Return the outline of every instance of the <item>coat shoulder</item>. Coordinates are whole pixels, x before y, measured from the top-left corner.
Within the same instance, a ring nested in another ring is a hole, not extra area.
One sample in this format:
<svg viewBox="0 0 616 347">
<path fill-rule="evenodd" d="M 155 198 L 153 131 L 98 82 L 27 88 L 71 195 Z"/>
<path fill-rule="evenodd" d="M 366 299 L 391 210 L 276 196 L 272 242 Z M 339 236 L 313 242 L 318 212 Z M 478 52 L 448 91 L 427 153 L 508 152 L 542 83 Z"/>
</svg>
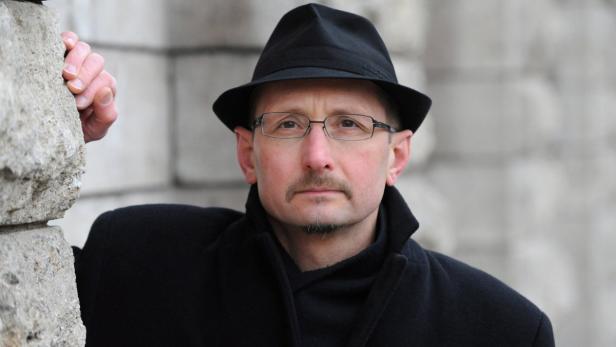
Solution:
<svg viewBox="0 0 616 347">
<path fill-rule="evenodd" d="M 553 346 L 553 336 L 550 320 L 536 305 L 502 281 L 485 272 L 444 254 L 423 249 L 411 239 L 408 251 L 414 254 L 408 258 L 414 266 L 416 287 L 430 288 L 423 293 L 422 301 L 428 304 L 424 317 L 432 317 L 435 325 L 455 327 L 440 336 L 447 336 L 453 341 L 482 341 L 478 345 L 516 345 Z"/>
<path fill-rule="evenodd" d="M 450 292 L 455 293 L 460 297 L 458 299 L 469 303 L 477 299 L 481 299 L 482 304 L 492 304 L 496 306 L 500 309 L 507 310 L 512 313 L 524 313 L 533 316 L 538 316 L 542 313 L 534 304 L 502 281 L 483 271 L 451 257 L 434 251 L 425 251 L 431 275 L 436 281 Z"/>
<path fill-rule="evenodd" d="M 104 213 L 98 217 L 92 226 L 83 249 L 76 251 L 76 266 L 78 271 L 82 269 L 104 268 L 115 269 L 115 264 L 126 270 L 131 266 L 138 267 L 152 267 L 156 264 L 167 264 L 171 263 L 186 265 L 191 263 L 203 255 L 208 248 L 213 245 L 220 235 L 229 225 L 242 218 L 244 214 L 233 210 L 221 208 L 205 208 L 186 205 L 153 204 L 125 207 Z"/>
<path fill-rule="evenodd" d="M 243 213 L 230 209 L 214 207 L 201 207 L 188 205 L 170 204 L 150 204 L 125 207 L 107 212 L 98 217 L 92 227 L 91 233 L 105 232 L 117 242 L 137 243 L 147 240 L 152 243 L 158 239 L 165 241 L 176 240 L 176 242 L 211 242 L 231 224 L 243 216 Z"/>
</svg>

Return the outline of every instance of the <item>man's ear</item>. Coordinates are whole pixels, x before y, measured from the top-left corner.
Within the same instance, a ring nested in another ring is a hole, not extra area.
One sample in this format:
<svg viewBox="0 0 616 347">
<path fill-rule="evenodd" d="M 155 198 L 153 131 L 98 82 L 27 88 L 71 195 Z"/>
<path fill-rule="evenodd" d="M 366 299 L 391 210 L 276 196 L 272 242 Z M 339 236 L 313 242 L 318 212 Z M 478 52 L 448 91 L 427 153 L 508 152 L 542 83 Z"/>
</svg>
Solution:
<svg viewBox="0 0 616 347">
<path fill-rule="evenodd" d="M 387 185 L 393 186 L 406 166 L 410 158 L 411 143 L 412 131 L 408 130 L 403 130 L 392 135 L 392 141 L 390 145 L 390 153 L 388 173 L 386 181 Z"/>
<path fill-rule="evenodd" d="M 253 184 L 257 182 L 253 154 L 253 132 L 245 128 L 237 126 L 234 130 L 235 135 L 236 133 L 236 151 L 237 159 L 245 177 L 245 181 L 250 184 Z"/>
</svg>

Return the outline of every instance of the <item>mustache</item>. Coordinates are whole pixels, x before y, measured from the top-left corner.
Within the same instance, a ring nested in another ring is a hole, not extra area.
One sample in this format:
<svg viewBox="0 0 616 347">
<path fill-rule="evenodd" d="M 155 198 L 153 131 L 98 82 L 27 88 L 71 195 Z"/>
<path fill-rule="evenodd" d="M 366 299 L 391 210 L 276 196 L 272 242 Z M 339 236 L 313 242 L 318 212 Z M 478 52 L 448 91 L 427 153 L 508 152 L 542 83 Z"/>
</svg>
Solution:
<svg viewBox="0 0 616 347">
<path fill-rule="evenodd" d="M 296 193 L 302 191 L 317 187 L 320 188 L 325 188 L 342 192 L 349 199 L 353 198 L 350 186 L 346 182 L 330 176 L 324 175 L 320 175 L 314 172 L 309 172 L 308 174 L 304 175 L 290 185 L 286 193 L 286 199 L 288 203 Z"/>
</svg>

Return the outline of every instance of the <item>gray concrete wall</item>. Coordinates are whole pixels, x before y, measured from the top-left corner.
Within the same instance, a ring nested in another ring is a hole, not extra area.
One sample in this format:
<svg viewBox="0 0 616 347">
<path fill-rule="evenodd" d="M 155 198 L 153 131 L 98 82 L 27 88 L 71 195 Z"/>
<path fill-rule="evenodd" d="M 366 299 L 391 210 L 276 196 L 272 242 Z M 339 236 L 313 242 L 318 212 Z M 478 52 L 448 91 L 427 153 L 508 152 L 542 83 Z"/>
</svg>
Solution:
<svg viewBox="0 0 616 347">
<path fill-rule="evenodd" d="M 605 0 L 518 0 L 416 0 L 356 1 L 335 0 L 322 2 L 363 14 L 374 21 L 392 51 L 400 81 L 428 92 L 434 99 L 434 109 L 414 138 L 412 163 L 398 185 L 421 222 L 418 238 L 425 245 L 454 255 L 501 278 L 545 309 L 553 321 L 559 346 L 616 346 L 616 331 L 610 327 L 616 311 L 616 263 L 609 253 L 616 245 L 616 182 L 615 136 L 616 50 L 612 42 L 616 21 L 616 3 Z M 82 197 L 60 223 L 72 244 L 83 244 L 93 218 L 105 210 L 134 203 L 175 202 L 243 208 L 246 189 L 234 157 L 234 136 L 217 121 L 211 110 L 211 103 L 222 90 L 249 80 L 257 55 L 281 14 L 303 2 L 290 0 L 129 1 L 57 0 L 48 3 L 59 11 L 63 28 L 74 30 L 106 56 L 109 69 L 118 79 L 120 119 L 104 140 L 89 145 Z"/>
</svg>

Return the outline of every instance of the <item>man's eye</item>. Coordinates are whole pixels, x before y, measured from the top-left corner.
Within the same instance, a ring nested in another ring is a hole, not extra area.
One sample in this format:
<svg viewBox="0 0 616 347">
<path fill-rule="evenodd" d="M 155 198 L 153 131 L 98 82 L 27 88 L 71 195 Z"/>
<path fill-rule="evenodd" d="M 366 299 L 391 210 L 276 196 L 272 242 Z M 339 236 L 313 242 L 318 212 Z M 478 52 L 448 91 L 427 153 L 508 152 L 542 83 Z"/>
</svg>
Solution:
<svg viewBox="0 0 616 347">
<path fill-rule="evenodd" d="M 298 124 L 294 121 L 288 120 L 280 123 L 279 127 L 282 128 L 286 129 L 290 129 L 298 127 Z"/>
<path fill-rule="evenodd" d="M 357 127 L 358 126 L 356 122 L 350 119 L 345 119 L 340 121 L 340 127 L 347 128 Z"/>
</svg>

